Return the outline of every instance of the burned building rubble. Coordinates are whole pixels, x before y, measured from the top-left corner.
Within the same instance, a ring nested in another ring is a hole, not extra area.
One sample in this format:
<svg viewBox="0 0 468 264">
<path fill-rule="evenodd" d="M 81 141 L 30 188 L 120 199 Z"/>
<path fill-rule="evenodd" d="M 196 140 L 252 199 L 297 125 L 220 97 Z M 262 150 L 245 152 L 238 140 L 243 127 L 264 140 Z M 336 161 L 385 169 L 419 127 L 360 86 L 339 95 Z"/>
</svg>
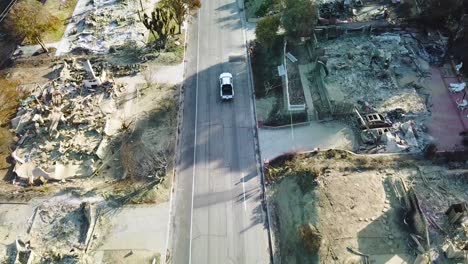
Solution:
<svg viewBox="0 0 468 264">
<path fill-rule="evenodd" d="M 109 52 L 113 48 L 120 47 L 130 42 L 136 46 L 144 46 L 148 37 L 146 28 L 139 21 L 139 17 L 138 13 L 140 8 L 136 3 L 125 1 L 93 1 L 94 8 L 90 8 L 86 11 L 76 16 L 73 21 L 75 24 L 74 28 L 69 32 L 67 37 L 71 40 L 66 51 L 75 51 L 80 50 L 96 54 L 104 54 Z"/>
<path fill-rule="evenodd" d="M 339 119 L 350 114 L 357 129 L 357 135 L 361 140 L 362 146 L 360 150 L 364 152 L 419 152 L 430 141 L 424 121 L 431 115 L 428 109 L 428 96 L 424 90 L 424 80 L 430 73 L 430 59 L 437 56 L 428 53 L 426 48 L 420 44 L 416 33 L 402 31 L 368 34 L 359 33 L 355 34 L 345 34 L 335 39 L 319 41 L 317 49 L 321 49 L 324 56 L 329 74 L 325 76 L 311 75 L 315 79 L 322 79 L 323 86 L 327 92 L 332 111 L 328 114 L 319 112 L 326 108 L 320 106 L 320 101 L 314 101 L 319 117 L 328 115 Z"/>
<path fill-rule="evenodd" d="M 91 176 L 95 170 L 97 160 L 105 158 L 109 147 L 109 143 L 121 130 L 125 117 L 118 109 L 119 98 L 126 93 L 126 88 L 122 85 L 116 84 L 106 65 L 99 65 L 97 74 L 89 60 L 80 61 L 72 60 L 62 62 L 58 67 L 58 78 L 34 89 L 28 97 L 23 100 L 15 118 L 11 122 L 12 128 L 18 136 L 17 146 L 12 155 L 16 163 L 14 170 L 18 178 L 32 184 L 36 181 L 63 180 L 70 177 Z M 115 74 L 122 75 L 134 73 L 135 67 L 120 68 Z"/>
</svg>

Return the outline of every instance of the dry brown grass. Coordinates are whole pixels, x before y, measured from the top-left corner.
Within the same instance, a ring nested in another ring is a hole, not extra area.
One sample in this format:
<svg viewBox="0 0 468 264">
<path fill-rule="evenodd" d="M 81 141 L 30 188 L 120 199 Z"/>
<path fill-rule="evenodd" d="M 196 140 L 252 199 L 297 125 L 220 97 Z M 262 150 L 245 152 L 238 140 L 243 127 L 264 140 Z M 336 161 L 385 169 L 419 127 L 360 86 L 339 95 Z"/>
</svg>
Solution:
<svg viewBox="0 0 468 264">
<path fill-rule="evenodd" d="M 16 91 L 17 83 L 7 80 L 0 76 L 0 169 L 4 169 L 10 166 L 7 161 L 7 159 L 10 155 L 11 152 L 10 147 L 13 141 L 13 137 L 12 133 L 8 131 L 6 127 L 13 116 L 16 112 L 16 110 L 19 104 L 20 94 Z"/>
<path fill-rule="evenodd" d="M 323 237 L 319 230 L 318 231 L 317 227 L 309 223 L 302 226 L 298 228 L 298 234 L 301 238 L 305 247 L 309 252 L 314 253 L 318 252 L 322 243 L 322 237 Z"/>
<path fill-rule="evenodd" d="M 118 181 L 102 191 L 102 194 L 105 199 L 115 201 L 121 204 L 157 204 L 168 201 L 171 189 L 171 184 L 172 178 L 169 174 L 167 177 L 159 180 L 155 180 L 148 182 L 141 181 L 137 182 L 129 178 Z"/>
<path fill-rule="evenodd" d="M 49 43 L 53 42 L 60 41 L 76 6 L 77 0 L 68 0 L 64 3 L 60 0 L 50 0 L 46 1 L 45 6 L 53 16 L 57 17 L 61 22 L 57 30 L 52 31 L 44 33 L 43 39 L 45 43 Z"/>
<path fill-rule="evenodd" d="M 161 151 L 156 153 L 146 148 L 142 144 L 134 143 L 130 142 L 124 142 L 121 149 L 120 154 L 121 163 L 125 173 L 126 173 L 126 176 L 133 180 L 138 181 L 156 179 L 163 178 L 167 173 L 168 160 L 165 151 Z"/>
<path fill-rule="evenodd" d="M 17 83 L 7 80 L 0 76 L 0 126 L 2 127 L 6 126 L 15 113 L 17 108 L 19 104 L 19 100 L 21 95 L 17 92 Z"/>
<path fill-rule="evenodd" d="M 270 163 L 266 170 L 266 180 L 271 183 L 279 180 L 284 177 L 293 176 L 300 176 L 301 183 L 310 183 L 316 178 L 324 174 L 324 171 L 331 170 L 342 172 L 373 170 L 396 168 L 410 167 L 414 166 L 415 160 L 408 156 L 371 156 L 357 155 L 341 150 L 328 150 L 323 152 L 302 154 L 292 155 L 288 155 L 278 158 Z"/>
<path fill-rule="evenodd" d="M 0 127 L 0 169 L 5 169 L 9 167 L 10 165 L 7 161 L 7 159 L 10 155 L 11 152 L 10 147 L 13 141 L 13 135 L 6 129 L 2 127 Z"/>
</svg>

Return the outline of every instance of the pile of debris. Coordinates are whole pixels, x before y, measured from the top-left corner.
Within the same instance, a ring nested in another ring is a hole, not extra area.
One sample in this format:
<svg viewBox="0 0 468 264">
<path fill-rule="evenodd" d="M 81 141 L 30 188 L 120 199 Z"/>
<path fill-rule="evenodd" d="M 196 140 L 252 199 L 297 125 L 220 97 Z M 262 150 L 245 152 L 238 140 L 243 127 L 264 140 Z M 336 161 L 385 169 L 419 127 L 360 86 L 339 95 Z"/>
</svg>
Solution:
<svg viewBox="0 0 468 264">
<path fill-rule="evenodd" d="M 106 61 L 93 61 L 93 68 L 94 68 L 96 72 L 108 71 L 112 73 L 112 76 L 118 78 L 116 77 L 132 76 L 138 74 L 141 70 L 141 65 L 139 64 L 131 64 L 119 65 L 107 63 Z"/>
<path fill-rule="evenodd" d="M 13 250 L 11 250 L 9 258 L 14 263 L 77 263 L 78 260 L 85 261 L 82 263 L 88 263 L 86 254 L 96 241 L 98 234 L 99 224 L 102 219 L 98 218 L 98 210 L 96 203 L 102 199 L 88 198 L 84 201 L 68 195 L 61 195 L 52 198 L 42 203 L 36 207 L 32 216 L 28 221 L 28 229 L 16 239 Z"/>
<path fill-rule="evenodd" d="M 124 114 L 118 110 L 119 98 L 127 92 L 123 85 L 116 85 L 106 69 L 101 68 L 101 75 L 96 75 L 88 59 L 80 63 L 74 60 L 61 64 L 59 71 L 59 78 L 42 86 L 38 86 L 32 91 L 30 96 L 23 100 L 15 118 L 11 122 L 12 127 L 18 136 L 17 146 L 12 155 L 16 162 L 15 171 L 18 177 L 32 184 L 36 181 L 63 180 L 70 177 L 89 176 L 95 171 L 95 159 L 104 159 L 108 152 L 110 140 L 118 134 L 123 127 L 125 120 Z"/>
<path fill-rule="evenodd" d="M 392 0 L 392 4 L 387 1 L 373 1 L 351 0 L 338 1 L 334 0 L 319 0 L 319 25 L 329 25 L 353 23 L 354 22 L 383 21 L 393 22 L 397 18 L 402 9 L 405 10 L 409 9 L 408 6 L 401 6 L 399 0 Z"/>
<path fill-rule="evenodd" d="M 382 34 L 382 35 L 370 37 L 366 36 L 350 37 L 345 37 L 337 41 L 328 41 L 320 45 L 324 48 L 327 59 L 327 65 L 330 70 L 329 81 L 338 84 L 348 100 L 354 103 L 363 99 L 374 104 L 379 108 L 378 102 L 382 103 L 393 96 L 401 94 L 401 89 L 408 89 L 408 91 L 414 91 L 414 86 L 400 87 L 397 79 L 409 74 L 414 74 L 418 77 L 423 77 L 429 69 L 428 63 L 416 56 L 412 47 L 418 44 L 410 37 L 403 37 L 397 34 Z M 410 112 L 413 109 L 405 109 Z"/>
<path fill-rule="evenodd" d="M 463 202 L 465 203 L 452 204 L 446 212 L 447 217 L 449 222 L 452 226 L 452 234 L 451 239 L 447 239 L 444 244 L 442 248 L 447 258 L 452 259 L 461 259 L 468 262 L 468 202 Z"/>
<path fill-rule="evenodd" d="M 93 1 L 94 8 L 87 12 L 81 13 L 76 19 L 77 25 L 69 34 L 71 41 L 70 50 L 86 50 L 96 54 L 103 54 L 108 53 L 111 47 L 118 47 L 130 42 L 136 45 L 144 46 L 147 39 L 147 30 L 142 23 L 139 22 L 137 2 L 123 1 L 109 0 L 111 1 Z"/>
<path fill-rule="evenodd" d="M 429 140 L 423 122 L 429 115 L 426 105 L 426 97 L 419 92 L 423 87 L 423 79 L 431 74 L 429 62 L 425 60 L 427 53 L 419 44 L 416 38 L 410 33 L 385 33 L 377 36 L 370 36 L 344 37 L 338 41 L 326 42 L 321 45 L 324 49 L 327 57 L 327 66 L 330 72 L 327 81 L 332 87 L 337 87 L 342 95 L 342 101 L 350 104 L 362 106 L 361 112 L 363 116 L 359 118 L 358 123 L 362 131 L 361 136 L 364 143 L 384 143 L 377 151 L 372 145 L 373 151 L 384 152 L 419 151 Z M 367 115 L 376 115 L 377 120 L 367 120 Z M 334 101 L 340 101 L 341 99 L 330 98 Z M 387 114 L 390 120 L 384 120 Z M 383 123 L 381 127 L 378 122 Z"/>
<path fill-rule="evenodd" d="M 468 174 L 466 167 L 464 163 L 452 163 L 449 170 L 436 166 L 418 166 L 416 177 L 410 180 L 416 180 L 414 188 L 420 201 L 421 209 L 427 222 L 431 245 L 431 250 L 425 255 L 430 255 L 432 260 L 436 260 L 442 263 L 467 263 L 468 259 L 468 208 L 467 180 Z M 418 248 L 419 254 L 424 254 Z"/>
<path fill-rule="evenodd" d="M 413 119 L 413 116 L 407 116 L 402 108 L 397 108 L 391 111 L 385 113 L 381 113 L 374 111 L 367 112 L 365 108 L 361 110 L 366 114 L 361 114 L 356 108 L 355 111 L 357 118 L 358 127 L 360 130 L 360 138 L 362 143 L 369 145 L 361 147 L 361 150 L 371 153 L 390 152 L 417 152 L 422 151 L 424 146 L 429 143 L 429 139 L 425 134 L 425 127 L 421 125 L 417 125 Z"/>
</svg>

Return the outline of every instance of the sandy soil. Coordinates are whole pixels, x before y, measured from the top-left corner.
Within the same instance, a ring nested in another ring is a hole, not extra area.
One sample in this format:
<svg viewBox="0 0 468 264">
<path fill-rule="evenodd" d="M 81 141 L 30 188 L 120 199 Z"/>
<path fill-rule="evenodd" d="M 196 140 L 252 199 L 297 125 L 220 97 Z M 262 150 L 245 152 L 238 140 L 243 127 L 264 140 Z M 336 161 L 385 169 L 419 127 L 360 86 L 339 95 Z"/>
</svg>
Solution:
<svg viewBox="0 0 468 264">
<path fill-rule="evenodd" d="M 312 263 L 311 260 L 317 257 L 305 250 L 298 235 L 298 228 L 308 222 L 317 222 L 317 203 L 316 194 L 312 189 L 305 192 L 302 191 L 297 178 L 284 178 L 282 181 L 269 188 L 269 199 L 274 201 L 275 222 L 277 230 L 277 241 L 280 252 L 276 257 L 280 259 L 282 263 Z"/>
<path fill-rule="evenodd" d="M 320 205 L 321 210 L 320 225 L 325 235 L 325 245 L 321 252 L 321 260 L 325 262 L 332 261 L 334 255 L 348 263 L 357 258 L 348 252 L 346 247 L 350 246 L 371 256 L 370 261 L 377 261 L 374 263 L 387 263 L 395 254 L 405 261 L 410 262 L 412 258 L 406 244 L 406 238 L 400 217 L 400 204 L 392 187 L 392 182 L 398 179 L 392 178 L 393 173 L 381 173 L 373 171 L 368 171 L 343 177 L 340 173 L 332 173 L 321 181 L 322 185 L 320 189 Z"/>
<path fill-rule="evenodd" d="M 445 212 L 451 204 L 468 200 L 467 164 L 460 163 L 456 166 L 434 165 L 429 162 L 415 159 L 410 157 L 378 157 L 350 156 L 341 152 L 326 152 L 318 155 L 301 156 L 274 168 L 276 180 L 268 188 L 268 197 L 273 209 L 273 229 L 277 248 L 276 257 L 284 263 L 362 263 L 363 258 L 349 251 L 348 247 L 369 256 L 370 263 L 412 263 L 418 253 L 409 235 L 413 231 L 403 220 L 407 211 L 405 204 L 406 194 L 400 190 L 402 180 L 409 188 L 413 187 L 425 216 L 431 218 L 428 227 L 431 244 L 431 258 L 442 263 L 457 263 L 444 257 L 442 247 L 446 240 L 457 241 L 467 236 L 455 226 L 449 225 Z M 312 251 L 306 247 L 306 241 L 299 234 L 299 227 L 310 223 L 317 227 L 322 237 L 319 251 Z M 309 177 L 310 173 L 320 176 L 315 181 Z M 442 232 L 437 225 L 443 228 Z"/>
<path fill-rule="evenodd" d="M 2 71 L 2 73 L 6 74 L 9 79 L 17 82 L 21 84 L 28 85 L 43 84 L 52 79 L 58 77 L 53 71 L 53 67 L 49 64 L 43 64 L 41 65 L 21 65 L 17 67 L 13 67 Z"/>
</svg>

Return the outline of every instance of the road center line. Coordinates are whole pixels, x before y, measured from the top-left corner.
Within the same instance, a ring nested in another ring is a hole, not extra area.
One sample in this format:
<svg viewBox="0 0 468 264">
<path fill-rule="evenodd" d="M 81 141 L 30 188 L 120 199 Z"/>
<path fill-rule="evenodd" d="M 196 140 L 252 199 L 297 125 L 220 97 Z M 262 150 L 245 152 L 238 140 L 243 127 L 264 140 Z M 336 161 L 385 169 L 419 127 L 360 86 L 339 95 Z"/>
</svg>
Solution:
<svg viewBox="0 0 468 264">
<path fill-rule="evenodd" d="M 199 74 L 199 61 L 200 39 L 199 37 L 200 33 L 200 25 L 201 7 L 198 13 L 197 32 L 197 58 L 196 73 L 195 100 L 195 115 L 194 138 L 194 144 L 193 162 L 192 181 L 192 196 L 191 203 L 190 230 L 189 253 L 189 264 L 191 264 L 192 246 L 193 222 L 193 216 L 194 194 L 195 177 L 196 167 L 196 156 L 197 138 L 198 104 L 198 96 Z"/>
</svg>

